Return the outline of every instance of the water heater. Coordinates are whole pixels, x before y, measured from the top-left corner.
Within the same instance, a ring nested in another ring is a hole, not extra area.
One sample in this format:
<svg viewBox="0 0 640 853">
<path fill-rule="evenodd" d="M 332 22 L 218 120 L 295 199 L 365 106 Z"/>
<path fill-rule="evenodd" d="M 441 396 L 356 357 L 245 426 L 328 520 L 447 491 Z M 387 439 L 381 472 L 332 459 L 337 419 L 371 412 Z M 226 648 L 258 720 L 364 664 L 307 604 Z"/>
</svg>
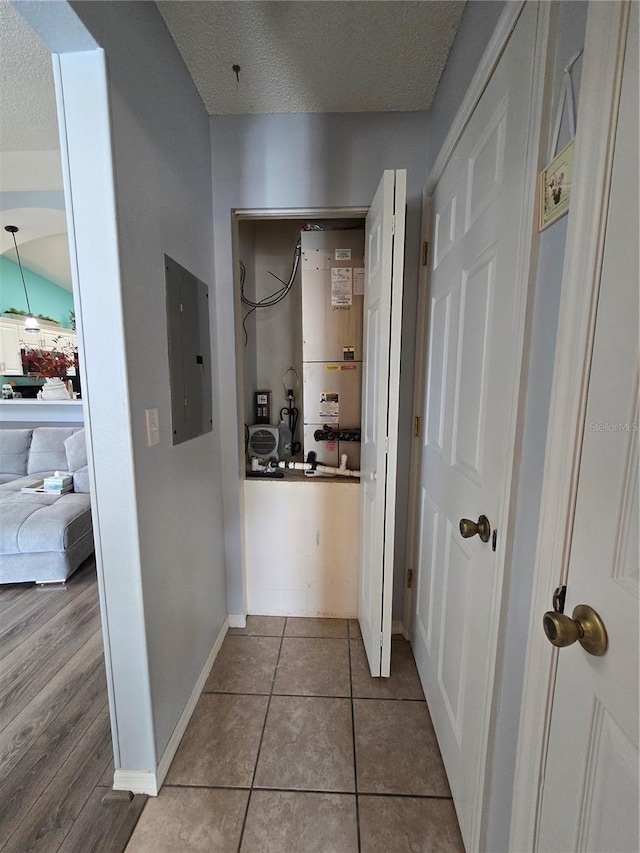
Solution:
<svg viewBox="0 0 640 853">
<path fill-rule="evenodd" d="M 349 468 L 360 468 L 360 446 L 359 442 L 330 439 L 318 441 L 315 436 L 326 428 L 343 431 L 359 431 L 361 416 L 362 354 L 362 320 L 364 285 L 364 230 L 360 228 L 346 228 L 340 230 L 306 231 L 302 233 L 301 281 L 302 293 L 304 454 L 314 450 L 322 464 L 338 466 L 341 453 L 347 453 Z"/>
</svg>

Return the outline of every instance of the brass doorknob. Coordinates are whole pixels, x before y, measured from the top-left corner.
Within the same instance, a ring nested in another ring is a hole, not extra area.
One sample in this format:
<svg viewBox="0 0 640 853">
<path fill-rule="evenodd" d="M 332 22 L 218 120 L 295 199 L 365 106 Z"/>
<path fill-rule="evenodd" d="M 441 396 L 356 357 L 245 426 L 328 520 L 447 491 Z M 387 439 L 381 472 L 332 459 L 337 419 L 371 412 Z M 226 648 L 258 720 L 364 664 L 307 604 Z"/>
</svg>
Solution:
<svg viewBox="0 0 640 853">
<path fill-rule="evenodd" d="M 488 542 L 491 534 L 491 527 L 488 518 L 484 515 L 480 515 L 477 523 L 469 519 L 464 518 L 460 520 L 459 525 L 460 532 L 463 538 L 469 538 L 478 535 L 483 542 Z"/>
<path fill-rule="evenodd" d="M 585 650 L 591 655 L 600 656 L 604 655 L 608 646 L 608 638 L 604 624 L 597 612 L 587 605 L 577 605 L 574 609 L 571 618 L 564 614 L 552 610 L 543 615 L 543 625 L 545 634 L 551 643 L 558 648 L 568 646 L 578 641 Z"/>
</svg>

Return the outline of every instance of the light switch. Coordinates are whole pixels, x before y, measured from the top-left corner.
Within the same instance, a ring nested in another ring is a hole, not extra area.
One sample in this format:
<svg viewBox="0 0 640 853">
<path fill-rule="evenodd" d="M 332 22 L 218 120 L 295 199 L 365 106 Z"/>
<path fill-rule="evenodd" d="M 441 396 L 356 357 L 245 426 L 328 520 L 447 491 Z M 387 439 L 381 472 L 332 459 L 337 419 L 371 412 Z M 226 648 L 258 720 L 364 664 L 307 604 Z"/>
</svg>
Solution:
<svg viewBox="0 0 640 853">
<path fill-rule="evenodd" d="M 147 438 L 148 446 L 152 446 L 158 444 L 160 440 L 158 414 L 158 409 L 156 408 L 145 410 L 146 420 Z"/>
</svg>

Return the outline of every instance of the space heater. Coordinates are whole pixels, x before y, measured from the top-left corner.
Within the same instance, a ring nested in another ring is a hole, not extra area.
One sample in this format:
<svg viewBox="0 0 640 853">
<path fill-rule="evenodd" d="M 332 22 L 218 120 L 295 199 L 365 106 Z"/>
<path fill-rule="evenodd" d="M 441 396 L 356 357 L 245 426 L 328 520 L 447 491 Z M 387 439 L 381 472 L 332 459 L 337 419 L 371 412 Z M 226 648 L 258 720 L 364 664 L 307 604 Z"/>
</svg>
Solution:
<svg viewBox="0 0 640 853">
<path fill-rule="evenodd" d="M 248 446 L 247 450 L 249 458 L 253 458 L 268 459 L 272 457 L 278 458 L 278 450 L 279 432 L 277 426 L 272 426 L 261 424 L 249 426 Z"/>
</svg>

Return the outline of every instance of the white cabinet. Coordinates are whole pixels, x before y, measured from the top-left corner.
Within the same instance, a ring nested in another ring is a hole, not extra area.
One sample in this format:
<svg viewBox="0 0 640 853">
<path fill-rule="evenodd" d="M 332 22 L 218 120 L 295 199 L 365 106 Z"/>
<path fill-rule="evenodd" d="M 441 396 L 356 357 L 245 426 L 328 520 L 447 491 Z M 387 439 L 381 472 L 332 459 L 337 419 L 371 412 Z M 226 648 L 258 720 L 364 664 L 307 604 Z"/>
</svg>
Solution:
<svg viewBox="0 0 640 853">
<path fill-rule="evenodd" d="M 77 348 L 77 337 L 75 331 L 59 327 L 41 327 L 40 332 L 34 334 L 25 332 L 23 320 L 2 317 L 0 321 L 0 375 L 10 376 L 17 375 L 23 375 L 21 356 L 21 349 L 25 347 L 35 347 L 49 350 L 58 349 L 68 350 Z"/>
<path fill-rule="evenodd" d="M 273 480 L 247 479 L 244 483 L 247 601 L 248 613 L 279 616 L 355 618 L 358 612 L 358 575 L 360 532 L 360 490 L 357 480 L 307 480 L 295 474 L 291 479 Z"/>
<path fill-rule="evenodd" d="M 76 334 L 70 330 L 59 328 L 41 328 L 38 344 L 37 342 L 31 345 L 39 345 L 42 349 L 53 350 L 66 349 L 70 347 L 75 347 L 76 341 Z"/>
<path fill-rule="evenodd" d="M 21 325 L 12 320 L 0 320 L 0 375 L 9 376 L 23 374 L 20 349 L 21 349 L 21 342 L 20 337 Z"/>
</svg>

